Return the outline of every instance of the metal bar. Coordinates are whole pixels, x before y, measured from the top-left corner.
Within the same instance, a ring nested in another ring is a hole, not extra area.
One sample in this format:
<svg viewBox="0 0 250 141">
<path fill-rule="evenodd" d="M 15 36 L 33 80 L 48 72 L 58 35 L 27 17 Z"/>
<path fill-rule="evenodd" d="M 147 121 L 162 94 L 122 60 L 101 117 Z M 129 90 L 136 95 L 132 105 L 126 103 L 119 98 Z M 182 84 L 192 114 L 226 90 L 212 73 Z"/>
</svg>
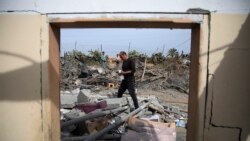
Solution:
<svg viewBox="0 0 250 141">
<path fill-rule="evenodd" d="M 128 120 L 128 118 L 134 115 L 142 110 L 146 107 L 152 102 L 150 100 L 149 102 L 141 106 L 129 114 L 123 117 L 122 117 L 119 119 L 114 123 L 108 126 L 102 130 L 96 133 L 97 134 L 93 134 L 89 136 L 88 137 L 86 140 L 83 141 L 94 141 L 100 137 L 105 134 L 109 131 L 115 128 L 120 126 L 122 124 L 127 120 Z"/>
<path fill-rule="evenodd" d="M 90 113 L 81 117 L 74 119 L 64 122 L 61 124 L 61 128 L 63 128 L 67 126 L 75 124 L 86 120 L 99 117 L 114 113 L 126 110 L 127 109 L 128 109 L 127 105 L 126 107 L 123 107 L 112 110 L 106 111 L 102 111 L 95 113 Z"/>
<path fill-rule="evenodd" d="M 139 112 L 135 115 L 133 117 L 135 118 L 140 117 L 145 114 L 145 109 Z"/>
<path fill-rule="evenodd" d="M 107 134 L 102 136 L 97 140 L 107 140 L 120 139 L 121 137 L 121 135 L 119 134 Z M 81 136 L 79 137 L 66 137 L 62 138 L 62 141 L 80 141 L 85 139 L 89 136 Z"/>
</svg>

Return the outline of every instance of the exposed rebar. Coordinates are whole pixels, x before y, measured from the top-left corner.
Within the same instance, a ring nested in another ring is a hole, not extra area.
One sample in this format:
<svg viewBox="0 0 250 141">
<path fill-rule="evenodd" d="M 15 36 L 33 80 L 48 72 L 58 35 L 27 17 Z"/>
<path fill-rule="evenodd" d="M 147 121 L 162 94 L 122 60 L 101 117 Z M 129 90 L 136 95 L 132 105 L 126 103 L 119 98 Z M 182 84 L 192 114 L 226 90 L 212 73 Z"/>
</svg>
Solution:
<svg viewBox="0 0 250 141">
<path fill-rule="evenodd" d="M 107 134 L 102 136 L 97 140 L 109 140 L 120 139 L 121 137 L 121 135 L 119 134 Z M 82 136 L 78 137 L 66 137 L 62 138 L 62 141 L 81 141 L 89 137 L 87 136 Z"/>
<path fill-rule="evenodd" d="M 142 110 L 146 107 L 152 102 L 150 101 L 145 104 L 134 110 L 134 111 L 127 115 L 123 117 L 122 117 L 119 119 L 114 123 L 108 126 L 102 130 L 100 131 L 95 134 L 88 136 L 89 137 L 85 140 L 83 141 L 94 141 L 100 137 L 105 134 L 109 131 L 120 126 L 122 124 L 127 120 L 128 120 L 128 118 L 134 115 Z"/>
<path fill-rule="evenodd" d="M 99 117 L 114 113 L 115 113 L 126 110 L 127 109 L 129 108 L 126 106 L 124 107 L 118 108 L 113 110 L 103 111 L 98 112 L 94 113 L 90 113 L 81 117 L 74 119 L 64 122 L 61 124 L 61 128 L 63 128 L 67 126 L 75 124 L 86 120 Z"/>
</svg>

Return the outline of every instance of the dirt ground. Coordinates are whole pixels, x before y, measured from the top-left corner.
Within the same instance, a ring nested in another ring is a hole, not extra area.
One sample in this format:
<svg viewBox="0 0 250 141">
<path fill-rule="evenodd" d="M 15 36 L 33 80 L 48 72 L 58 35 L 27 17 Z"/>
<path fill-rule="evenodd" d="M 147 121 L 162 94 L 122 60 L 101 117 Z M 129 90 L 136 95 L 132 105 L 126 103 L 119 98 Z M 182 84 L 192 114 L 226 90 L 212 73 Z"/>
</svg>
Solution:
<svg viewBox="0 0 250 141">
<path fill-rule="evenodd" d="M 165 103 L 173 105 L 179 107 L 183 110 L 188 111 L 188 95 L 184 93 L 182 93 L 178 91 L 171 89 L 163 91 L 156 91 L 145 89 L 141 89 L 143 90 L 138 90 L 138 96 L 148 96 L 152 95 L 157 97 L 160 103 Z"/>
</svg>

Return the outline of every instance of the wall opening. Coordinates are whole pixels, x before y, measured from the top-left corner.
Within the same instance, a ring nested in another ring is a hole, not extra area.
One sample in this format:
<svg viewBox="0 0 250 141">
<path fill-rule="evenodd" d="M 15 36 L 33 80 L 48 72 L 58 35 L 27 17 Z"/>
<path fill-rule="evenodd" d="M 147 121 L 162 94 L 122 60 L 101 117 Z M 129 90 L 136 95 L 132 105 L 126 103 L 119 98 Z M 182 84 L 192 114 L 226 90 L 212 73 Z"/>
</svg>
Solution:
<svg viewBox="0 0 250 141">
<path fill-rule="evenodd" d="M 197 118 L 198 120 L 198 113 L 197 106 L 199 101 L 198 94 L 198 85 L 199 69 L 198 71 L 199 65 L 199 52 L 200 30 L 200 25 L 196 23 L 184 22 L 178 22 L 174 23 L 169 21 L 163 21 L 159 22 L 153 21 L 141 22 L 136 20 L 132 21 L 119 21 L 121 22 L 113 21 L 104 22 L 102 21 L 90 21 L 86 22 L 85 20 L 77 19 L 80 21 L 76 22 L 71 20 L 56 20 L 58 21 L 53 20 L 50 25 L 51 29 L 50 36 L 50 61 L 51 67 L 55 67 L 56 72 L 51 72 L 48 74 L 54 75 L 55 73 L 56 77 L 54 78 L 49 78 L 52 83 L 50 84 L 51 88 L 50 89 L 55 95 L 50 97 L 56 105 L 52 105 L 53 110 L 56 114 L 54 118 L 55 122 L 57 120 L 59 121 L 53 123 L 56 132 L 60 135 L 59 112 L 60 108 L 59 96 L 60 98 L 59 85 L 60 80 L 59 73 L 59 59 L 60 53 L 59 49 L 60 39 L 60 29 L 65 28 L 162 28 L 187 29 L 191 29 L 191 53 L 190 60 L 191 58 L 190 75 L 189 97 L 188 104 L 188 122 L 187 141 L 195 140 L 198 127 Z"/>
</svg>

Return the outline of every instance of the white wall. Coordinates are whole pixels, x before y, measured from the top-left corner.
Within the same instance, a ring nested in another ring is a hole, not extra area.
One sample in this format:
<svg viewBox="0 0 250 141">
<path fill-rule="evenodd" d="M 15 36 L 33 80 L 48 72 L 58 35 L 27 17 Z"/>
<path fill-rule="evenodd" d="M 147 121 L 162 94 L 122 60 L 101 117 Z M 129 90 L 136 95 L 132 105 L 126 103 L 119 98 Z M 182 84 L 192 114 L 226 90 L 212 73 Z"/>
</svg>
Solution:
<svg viewBox="0 0 250 141">
<path fill-rule="evenodd" d="M 23 11 L 37 11 L 43 13 L 70 13 L 93 12 L 185 12 L 191 8 L 201 8 L 210 11 L 215 11 L 219 13 L 249 13 L 250 9 L 250 0 L 122 0 L 124 1 L 118 0 L 70 0 L 72 1 L 66 0 L 28 0 L 24 1 L 16 0 L 0 0 L 0 11 L 14 11 L 18 10 Z"/>
</svg>

